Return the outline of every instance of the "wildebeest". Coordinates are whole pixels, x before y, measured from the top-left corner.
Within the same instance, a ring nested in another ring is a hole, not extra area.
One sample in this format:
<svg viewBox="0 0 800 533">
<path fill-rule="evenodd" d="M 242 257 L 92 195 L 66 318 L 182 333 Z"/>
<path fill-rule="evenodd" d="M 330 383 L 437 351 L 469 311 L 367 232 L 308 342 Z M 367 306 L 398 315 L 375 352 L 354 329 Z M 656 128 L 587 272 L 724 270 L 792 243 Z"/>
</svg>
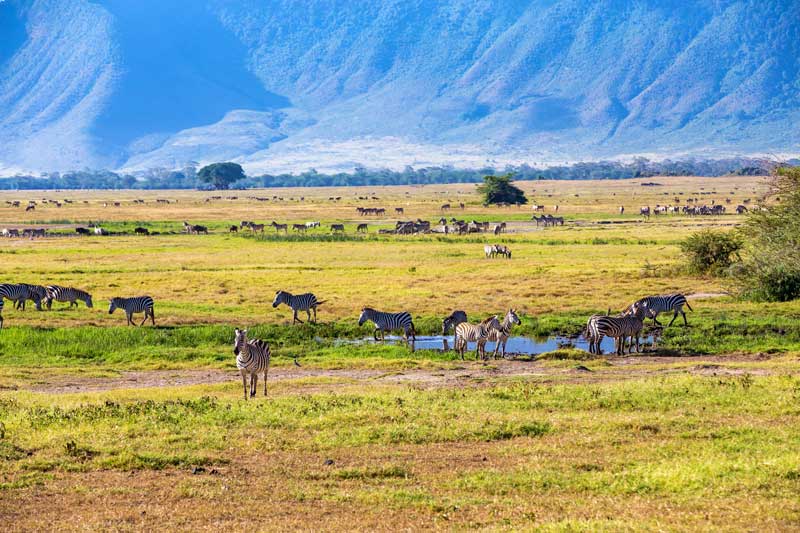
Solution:
<svg viewBox="0 0 800 533">
<path fill-rule="evenodd" d="M 88 229 L 83 227 L 75 227 L 75 232 L 80 235 L 90 235 L 91 233 L 92 232 Z"/>
<path fill-rule="evenodd" d="M 134 233 L 138 235 L 149 235 L 150 233 L 148 229 L 143 227 L 137 227 L 134 229 Z"/>
</svg>

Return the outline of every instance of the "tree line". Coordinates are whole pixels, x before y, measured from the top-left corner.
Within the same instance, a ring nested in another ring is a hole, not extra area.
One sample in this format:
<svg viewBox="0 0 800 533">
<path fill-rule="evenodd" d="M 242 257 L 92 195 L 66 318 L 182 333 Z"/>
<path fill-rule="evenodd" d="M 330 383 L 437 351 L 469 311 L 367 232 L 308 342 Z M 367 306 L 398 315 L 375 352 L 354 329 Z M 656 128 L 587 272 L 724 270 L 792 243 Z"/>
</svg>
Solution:
<svg viewBox="0 0 800 533">
<path fill-rule="evenodd" d="M 192 189 L 282 187 L 301 187 L 440 184 L 445 183 L 480 183 L 486 175 L 513 174 L 515 180 L 552 179 L 557 180 L 610 179 L 640 178 L 655 176 L 686 176 L 767 175 L 777 166 L 769 161 L 747 158 L 668 160 L 658 161 L 638 158 L 626 163 L 611 161 L 585 162 L 540 168 L 526 164 L 496 168 L 461 169 L 448 166 L 435 166 L 420 168 L 407 166 L 401 171 L 385 169 L 370 169 L 357 165 L 352 172 L 320 173 L 313 169 L 300 173 L 265 174 L 248 176 L 238 170 L 236 163 L 217 163 L 198 169 L 196 164 L 190 164 L 181 169 L 167 169 L 159 168 L 133 173 L 119 173 L 107 170 L 86 170 L 44 173 L 39 175 L 21 174 L 0 178 L 0 189 Z M 789 164 L 800 164 L 800 161 L 790 161 Z M 211 167 L 217 168 L 209 175 Z"/>
</svg>

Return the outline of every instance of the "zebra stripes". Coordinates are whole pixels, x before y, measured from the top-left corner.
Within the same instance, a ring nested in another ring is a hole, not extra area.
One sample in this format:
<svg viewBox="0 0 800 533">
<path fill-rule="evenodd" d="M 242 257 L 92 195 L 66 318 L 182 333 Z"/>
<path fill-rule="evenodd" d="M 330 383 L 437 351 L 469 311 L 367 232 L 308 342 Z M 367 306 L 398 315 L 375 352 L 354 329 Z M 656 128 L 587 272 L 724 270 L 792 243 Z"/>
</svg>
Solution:
<svg viewBox="0 0 800 533">
<path fill-rule="evenodd" d="M 637 353 L 640 349 L 639 339 L 643 326 L 643 320 L 647 313 L 646 307 L 635 304 L 631 307 L 631 315 L 625 316 L 593 315 L 587 323 L 587 337 L 590 342 L 590 353 L 602 354 L 601 343 L 604 336 L 608 336 L 616 339 L 616 353 L 620 356 L 624 354 L 625 344 L 627 337 L 631 337 L 631 351 L 635 340 Z"/>
<path fill-rule="evenodd" d="M 391 313 L 383 312 L 370 308 L 363 308 L 359 318 L 358 326 L 362 326 L 366 321 L 372 321 L 376 327 L 373 333 L 375 340 L 379 340 L 377 335 L 380 331 L 380 340 L 385 341 L 384 333 L 388 331 L 397 330 L 404 330 L 404 340 L 409 344 L 409 336 L 411 341 L 411 351 L 414 352 L 415 330 L 411 315 L 407 312 Z"/>
<path fill-rule="evenodd" d="M 30 300 L 34 301 L 37 310 L 41 310 L 41 299 L 40 292 L 31 285 L 25 284 L 2 284 L 0 287 L 0 298 L 13 301 L 15 308 L 24 309 L 26 300 Z"/>
<path fill-rule="evenodd" d="M 657 318 L 660 313 L 673 311 L 672 319 L 667 326 L 671 326 L 680 313 L 682 315 L 685 325 L 688 326 L 688 322 L 686 318 L 686 314 L 683 310 L 684 305 L 691 311 L 693 311 L 686 298 L 683 294 L 677 293 L 664 295 L 644 297 L 633 304 L 625 310 L 624 314 L 630 314 L 634 305 L 644 306 L 647 310 L 646 316 L 653 319 L 654 324 L 661 325 Z"/>
<path fill-rule="evenodd" d="M 23 284 L 22 285 L 28 288 L 29 293 L 28 298 L 16 301 L 15 308 L 25 310 L 26 306 L 26 300 L 30 300 L 33 301 L 38 311 L 42 311 L 41 303 L 46 300 L 47 295 L 46 291 L 46 287 L 39 285 Z"/>
<path fill-rule="evenodd" d="M 247 376 L 250 375 L 250 397 L 256 396 L 256 389 L 258 378 L 258 373 L 263 372 L 264 380 L 264 395 L 267 396 L 267 380 L 271 354 L 269 344 L 264 341 L 257 339 L 247 339 L 247 329 L 241 330 L 237 328 L 235 332 L 234 348 L 233 351 L 236 356 L 236 364 L 242 377 L 245 401 L 248 399 L 247 388 Z"/>
<path fill-rule="evenodd" d="M 53 300 L 61 302 L 70 302 L 70 307 L 78 305 L 76 300 L 80 300 L 84 302 L 89 309 L 93 307 L 91 295 L 84 291 L 75 288 L 52 285 L 47 287 L 46 305 L 48 310 L 50 310 L 52 305 Z"/>
<path fill-rule="evenodd" d="M 466 350 L 468 342 L 476 342 L 476 359 L 481 358 L 485 358 L 485 344 L 487 340 L 490 329 L 495 328 L 499 328 L 500 324 L 496 315 L 483 320 L 480 324 L 471 324 L 467 322 L 463 322 L 457 325 L 455 329 L 454 349 L 460 355 L 462 360 L 464 360 L 464 354 Z"/>
<path fill-rule="evenodd" d="M 502 345 L 502 357 L 505 358 L 506 354 L 506 344 L 510 336 L 510 333 L 513 326 L 521 323 L 521 321 L 516 313 L 514 309 L 510 309 L 505 316 L 503 322 L 496 328 L 492 328 L 488 331 L 487 340 L 495 343 L 495 346 L 493 356 L 496 360 L 498 352 L 498 350 Z"/>
<path fill-rule="evenodd" d="M 317 318 L 316 309 L 318 305 L 325 303 L 325 301 L 318 301 L 315 295 L 311 293 L 307 293 L 295 295 L 279 289 L 276 294 L 272 304 L 272 308 L 277 308 L 281 304 L 285 304 L 292 308 L 293 312 L 293 325 L 295 322 L 304 323 L 297 316 L 298 311 L 306 311 L 309 323 L 311 320 L 311 311 L 313 310 L 314 317 L 312 322 L 317 323 Z"/>
<path fill-rule="evenodd" d="M 135 325 L 132 319 L 133 314 L 143 312 L 144 316 L 143 321 L 139 324 L 140 328 L 150 317 L 153 327 L 155 325 L 154 312 L 154 300 L 149 296 L 140 296 L 138 297 L 127 298 L 115 297 L 110 300 L 109 314 L 111 314 L 118 308 L 125 311 L 128 325 Z"/>
</svg>

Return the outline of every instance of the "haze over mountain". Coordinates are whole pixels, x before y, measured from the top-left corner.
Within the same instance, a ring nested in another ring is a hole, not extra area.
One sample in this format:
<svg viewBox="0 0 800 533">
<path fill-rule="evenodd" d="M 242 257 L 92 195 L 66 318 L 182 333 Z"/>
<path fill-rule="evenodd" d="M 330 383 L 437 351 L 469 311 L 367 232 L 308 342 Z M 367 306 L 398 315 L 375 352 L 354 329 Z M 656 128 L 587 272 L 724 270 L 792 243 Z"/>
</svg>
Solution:
<svg viewBox="0 0 800 533">
<path fill-rule="evenodd" d="M 357 163 L 377 167 L 444 163 L 477 167 L 487 163 L 563 161 L 633 155 L 800 153 L 800 1 L 693 0 L 683 1 L 542 0 L 520 1 L 478 0 L 271 0 L 5 0 L 0 7 L 0 169 L 57 170 L 84 168 L 182 167 L 187 161 L 239 160 L 250 172 L 350 169 Z"/>
</svg>

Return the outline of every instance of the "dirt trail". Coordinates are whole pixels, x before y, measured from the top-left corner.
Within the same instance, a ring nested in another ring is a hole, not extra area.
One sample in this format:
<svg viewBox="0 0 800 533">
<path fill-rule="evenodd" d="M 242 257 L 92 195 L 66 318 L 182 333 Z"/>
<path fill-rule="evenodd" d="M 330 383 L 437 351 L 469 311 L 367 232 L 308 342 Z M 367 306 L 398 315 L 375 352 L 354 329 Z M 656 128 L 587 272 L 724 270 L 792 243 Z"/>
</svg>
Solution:
<svg viewBox="0 0 800 533">
<path fill-rule="evenodd" d="M 452 368 L 400 370 L 292 368 L 274 368 L 269 373 L 270 382 L 314 378 L 333 378 L 347 381 L 389 384 L 405 384 L 421 388 L 452 387 L 479 384 L 487 380 L 502 378 L 536 378 L 541 381 L 564 383 L 614 381 L 675 373 L 687 372 L 705 375 L 735 375 L 747 372 L 760 375 L 767 374 L 768 370 L 756 369 L 743 370 L 726 366 L 726 364 L 765 360 L 765 356 L 753 355 L 730 355 L 724 356 L 663 357 L 647 356 L 634 356 L 607 359 L 599 366 L 598 360 L 565 362 L 562 366 L 538 361 L 506 360 L 493 361 L 486 365 L 470 361 Z M 156 370 L 124 371 L 113 377 L 52 376 L 48 381 L 19 385 L 18 389 L 57 394 L 96 392 L 120 389 L 140 389 L 238 382 L 241 378 L 237 371 L 214 369 L 193 370 L 179 369 L 175 370 Z M 335 388 L 342 385 L 337 383 L 320 383 L 309 385 L 315 388 Z"/>
</svg>

